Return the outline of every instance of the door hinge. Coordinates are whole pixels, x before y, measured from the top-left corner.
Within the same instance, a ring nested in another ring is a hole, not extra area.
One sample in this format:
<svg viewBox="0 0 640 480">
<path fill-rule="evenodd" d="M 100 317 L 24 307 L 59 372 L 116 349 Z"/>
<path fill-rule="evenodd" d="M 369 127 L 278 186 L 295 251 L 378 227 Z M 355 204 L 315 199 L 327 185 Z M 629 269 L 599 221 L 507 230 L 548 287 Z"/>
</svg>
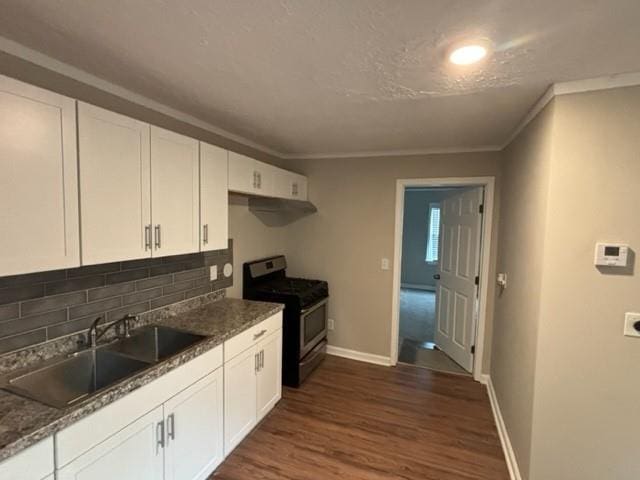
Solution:
<svg viewBox="0 0 640 480">
<path fill-rule="evenodd" d="M 475 285 L 479 286 L 477 285 L 479 285 L 480 278 L 481 277 L 477 276 L 475 278 Z"/>
<path fill-rule="evenodd" d="M 484 213 L 484 206 L 485 205 L 481 204 L 479 206 L 479 212 L 480 214 Z"/>
<path fill-rule="evenodd" d="M 475 354 L 475 345 L 472 345 L 471 348 L 471 354 Z"/>
</svg>

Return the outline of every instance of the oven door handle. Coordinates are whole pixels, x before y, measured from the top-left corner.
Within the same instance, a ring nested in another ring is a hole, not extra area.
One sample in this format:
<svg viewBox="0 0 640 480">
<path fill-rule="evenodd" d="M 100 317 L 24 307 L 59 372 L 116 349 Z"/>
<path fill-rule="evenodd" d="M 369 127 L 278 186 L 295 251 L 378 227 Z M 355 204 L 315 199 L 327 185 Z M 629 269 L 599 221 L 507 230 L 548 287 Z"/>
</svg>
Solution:
<svg viewBox="0 0 640 480">
<path fill-rule="evenodd" d="M 304 316 L 319 308 L 324 305 L 328 303 L 328 298 L 326 298 L 318 302 L 307 308 L 300 311 L 301 316 Z"/>
</svg>

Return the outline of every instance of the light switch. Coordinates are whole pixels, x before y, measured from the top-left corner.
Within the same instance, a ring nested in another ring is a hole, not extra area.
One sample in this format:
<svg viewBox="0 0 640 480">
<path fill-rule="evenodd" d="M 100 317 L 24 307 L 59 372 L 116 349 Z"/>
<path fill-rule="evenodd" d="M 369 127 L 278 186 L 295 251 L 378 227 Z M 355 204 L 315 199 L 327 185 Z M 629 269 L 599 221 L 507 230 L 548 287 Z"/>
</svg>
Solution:
<svg viewBox="0 0 640 480">
<path fill-rule="evenodd" d="M 634 337 L 640 337 L 640 313 L 627 312 L 625 315 L 625 320 L 624 335 Z"/>
<path fill-rule="evenodd" d="M 389 270 L 390 266 L 390 262 L 388 258 L 382 258 L 381 261 L 381 269 L 384 270 Z"/>
<path fill-rule="evenodd" d="M 218 276 L 217 267 L 217 265 L 214 265 L 210 266 L 210 280 L 213 281 L 217 280 Z"/>
</svg>

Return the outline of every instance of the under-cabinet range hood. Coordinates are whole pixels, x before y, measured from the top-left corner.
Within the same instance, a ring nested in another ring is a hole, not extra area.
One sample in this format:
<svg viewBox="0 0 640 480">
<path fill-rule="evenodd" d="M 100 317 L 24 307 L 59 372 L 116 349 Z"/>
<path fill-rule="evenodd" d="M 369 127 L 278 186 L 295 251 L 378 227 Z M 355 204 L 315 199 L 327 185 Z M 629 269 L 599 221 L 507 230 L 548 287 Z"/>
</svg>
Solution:
<svg viewBox="0 0 640 480">
<path fill-rule="evenodd" d="M 295 221 L 305 216 L 319 211 L 314 204 L 305 200 L 290 200 L 282 198 L 262 197 L 249 197 L 249 210 L 266 224 L 271 226 L 284 225 Z"/>
</svg>

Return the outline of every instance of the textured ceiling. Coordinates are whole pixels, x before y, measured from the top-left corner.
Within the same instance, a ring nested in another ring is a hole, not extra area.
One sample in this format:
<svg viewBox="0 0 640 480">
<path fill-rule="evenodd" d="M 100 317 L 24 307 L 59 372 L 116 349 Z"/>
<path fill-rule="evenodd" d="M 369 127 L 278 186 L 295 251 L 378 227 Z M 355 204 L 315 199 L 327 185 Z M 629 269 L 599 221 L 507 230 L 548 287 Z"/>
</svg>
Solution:
<svg viewBox="0 0 640 480">
<path fill-rule="evenodd" d="M 0 0 L 0 36 L 4 37 L 284 154 L 308 154 L 482 147 L 502 144 L 550 83 L 640 70 L 640 27 L 640 0 L 247 0 Z M 444 61 L 446 50 L 457 40 L 480 37 L 490 39 L 496 50 L 483 67 L 469 71 L 450 70 Z"/>
</svg>

